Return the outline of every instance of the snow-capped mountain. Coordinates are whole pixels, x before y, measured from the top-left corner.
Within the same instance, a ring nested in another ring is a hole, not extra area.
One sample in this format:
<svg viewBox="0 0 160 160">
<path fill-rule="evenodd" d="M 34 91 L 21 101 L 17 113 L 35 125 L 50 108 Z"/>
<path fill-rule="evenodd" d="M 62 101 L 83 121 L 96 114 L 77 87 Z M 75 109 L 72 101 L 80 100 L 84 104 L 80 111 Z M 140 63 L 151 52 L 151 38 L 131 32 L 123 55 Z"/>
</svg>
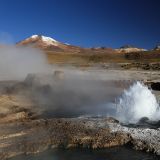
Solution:
<svg viewBox="0 0 160 160">
<path fill-rule="evenodd" d="M 68 52 L 79 52 L 79 51 L 81 48 L 77 46 L 70 45 L 65 43 L 62 43 L 50 37 L 48 37 L 41 35 L 32 35 L 31 37 L 27 38 L 26 39 L 21 41 L 17 43 L 17 46 L 30 46 L 38 48 L 45 50 L 61 52 L 63 51 Z"/>
<path fill-rule="evenodd" d="M 146 51 L 146 50 L 141 48 L 137 48 L 133 46 L 129 45 L 126 45 L 118 49 L 114 49 L 105 47 L 84 48 L 68 44 L 69 43 L 63 43 L 56 40 L 50 37 L 45 36 L 41 35 L 32 35 L 32 36 L 23 40 L 18 43 L 17 42 L 17 46 L 29 46 L 38 48 L 43 50 L 48 51 L 59 53 L 60 52 L 70 53 L 91 54 L 89 53 L 97 54 L 104 53 L 102 54 L 109 53 L 126 53 L 135 52 Z"/>
<path fill-rule="evenodd" d="M 26 46 L 32 46 L 44 49 L 46 49 L 51 46 L 57 46 L 61 44 L 57 41 L 49 37 L 44 36 L 40 35 L 32 35 L 31 37 L 27 38 L 24 40 L 23 40 L 16 44 L 20 46 L 22 45 L 23 47 L 23 45 Z"/>
</svg>

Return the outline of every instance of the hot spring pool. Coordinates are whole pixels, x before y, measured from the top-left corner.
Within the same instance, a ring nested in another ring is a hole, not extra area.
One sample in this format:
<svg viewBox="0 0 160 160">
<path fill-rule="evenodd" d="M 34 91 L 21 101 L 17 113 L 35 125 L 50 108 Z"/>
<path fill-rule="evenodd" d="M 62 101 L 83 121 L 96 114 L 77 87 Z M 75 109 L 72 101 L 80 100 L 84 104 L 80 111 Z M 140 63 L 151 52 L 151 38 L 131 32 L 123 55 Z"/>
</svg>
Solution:
<svg viewBox="0 0 160 160">
<path fill-rule="evenodd" d="M 160 158 L 160 157 L 155 156 L 155 155 L 142 152 L 133 150 L 125 147 L 115 147 L 113 148 L 96 150 L 84 149 L 73 149 L 65 150 L 61 149 L 50 151 L 46 151 L 46 152 L 35 155 L 25 156 L 26 155 L 20 156 L 18 156 L 14 158 L 9 159 L 12 160 L 129 160 L 159 160 Z"/>
</svg>

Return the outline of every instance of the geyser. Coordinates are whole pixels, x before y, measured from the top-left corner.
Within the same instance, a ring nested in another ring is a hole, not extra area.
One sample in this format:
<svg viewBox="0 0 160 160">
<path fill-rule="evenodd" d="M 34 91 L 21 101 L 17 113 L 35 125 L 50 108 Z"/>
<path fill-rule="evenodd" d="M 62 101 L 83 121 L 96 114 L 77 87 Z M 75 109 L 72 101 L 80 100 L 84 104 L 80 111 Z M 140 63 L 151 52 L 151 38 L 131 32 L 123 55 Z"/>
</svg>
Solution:
<svg viewBox="0 0 160 160">
<path fill-rule="evenodd" d="M 136 82 L 127 90 L 125 90 L 121 97 L 118 99 L 117 108 L 117 118 L 121 121 L 127 123 L 134 123 L 138 122 L 139 119 L 143 117 L 147 117 L 152 120 L 158 120 L 159 118 L 160 113 L 159 109 L 159 105 L 154 94 L 149 90 L 147 86 L 140 82 Z"/>
</svg>

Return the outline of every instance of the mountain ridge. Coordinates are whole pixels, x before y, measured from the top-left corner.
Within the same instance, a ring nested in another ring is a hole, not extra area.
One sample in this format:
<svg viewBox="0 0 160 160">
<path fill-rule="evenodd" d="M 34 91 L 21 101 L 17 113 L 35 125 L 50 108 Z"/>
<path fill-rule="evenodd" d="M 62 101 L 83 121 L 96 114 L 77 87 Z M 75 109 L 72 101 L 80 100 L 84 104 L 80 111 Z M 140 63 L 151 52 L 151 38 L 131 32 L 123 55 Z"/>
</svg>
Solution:
<svg viewBox="0 0 160 160">
<path fill-rule="evenodd" d="M 98 47 L 86 48 L 73 45 L 71 45 L 67 43 L 63 43 L 56 40 L 50 37 L 49 37 L 42 35 L 32 35 L 32 36 L 21 41 L 16 44 L 18 46 L 30 46 L 42 49 L 43 50 L 53 51 L 68 52 L 74 53 L 91 52 L 99 52 L 103 53 L 106 52 L 121 53 L 138 52 L 143 51 L 147 51 L 146 49 L 140 48 L 135 47 L 131 45 L 125 45 L 125 47 L 121 47 L 117 49 L 110 48 L 104 47 Z"/>
</svg>

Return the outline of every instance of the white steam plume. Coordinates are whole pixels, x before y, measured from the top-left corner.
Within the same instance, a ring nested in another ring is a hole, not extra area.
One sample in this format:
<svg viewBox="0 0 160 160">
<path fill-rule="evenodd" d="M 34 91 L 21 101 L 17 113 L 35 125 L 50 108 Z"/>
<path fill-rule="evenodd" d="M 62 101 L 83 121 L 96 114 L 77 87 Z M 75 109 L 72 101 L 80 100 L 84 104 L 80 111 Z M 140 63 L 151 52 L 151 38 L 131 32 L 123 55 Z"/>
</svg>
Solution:
<svg viewBox="0 0 160 160">
<path fill-rule="evenodd" d="M 41 50 L 25 47 L 6 46 L 1 46 L 0 49 L 0 80 L 19 80 L 23 79 L 30 73 L 45 73 L 50 71 L 51 69 L 48 63 L 44 53 L 43 54 Z"/>
</svg>

